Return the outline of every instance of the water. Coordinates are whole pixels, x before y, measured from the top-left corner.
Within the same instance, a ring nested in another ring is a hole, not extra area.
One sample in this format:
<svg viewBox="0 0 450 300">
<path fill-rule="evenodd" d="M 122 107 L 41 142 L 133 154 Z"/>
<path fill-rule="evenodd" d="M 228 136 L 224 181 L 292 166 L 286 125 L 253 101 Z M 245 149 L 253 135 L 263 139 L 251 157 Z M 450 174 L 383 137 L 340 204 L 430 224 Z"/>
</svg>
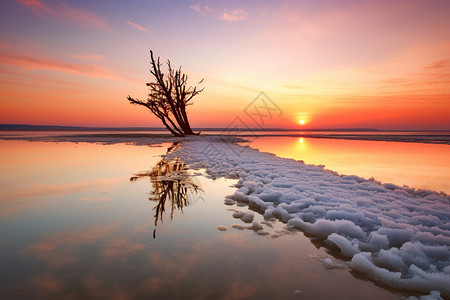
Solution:
<svg viewBox="0 0 450 300">
<path fill-rule="evenodd" d="M 248 211 L 248 207 L 224 205 L 224 196 L 233 192 L 234 180 L 225 179 L 211 180 L 202 175 L 201 171 L 184 170 L 181 161 L 165 161 L 160 157 L 173 145 L 164 144 L 160 147 L 134 146 L 121 144 L 111 145 L 14 141 L 0 141 L 0 252 L 0 298 L 11 299 L 38 298 L 64 298 L 227 299 L 334 299 L 397 299 L 401 294 L 377 286 L 344 268 L 328 269 L 322 261 L 326 258 L 335 259 L 319 243 L 311 241 L 298 232 L 288 230 L 279 222 L 270 219 L 264 229 L 280 237 L 262 236 L 249 229 L 237 230 L 233 225 L 248 226 L 232 216 L 234 211 Z M 164 213 L 157 213 L 156 209 L 165 194 Z M 255 212 L 255 219 L 262 221 L 263 217 Z M 227 230 L 219 231 L 217 226 L 226 226 Z M 180 183 L 186 190 L 178 189 Z M 156 190 L 160 199 L 155 199 Z"/>
<path fill-rule="evenodd" d="M 442 191 L 450 195 L 450 145 L 371 141 L 305 138 L 295 137 L 266 137 L 253 140 L 250 146 L 265 152 L 273 153 L 279 156 L 301 160 L 309 164 L 324 165 L 328 169 L 347 175 L 356 175 L 366 178 L 373 178 L 385 183 L 393 183 L 400 186 L 407 185 L 412 187 Z"/>
</svg>

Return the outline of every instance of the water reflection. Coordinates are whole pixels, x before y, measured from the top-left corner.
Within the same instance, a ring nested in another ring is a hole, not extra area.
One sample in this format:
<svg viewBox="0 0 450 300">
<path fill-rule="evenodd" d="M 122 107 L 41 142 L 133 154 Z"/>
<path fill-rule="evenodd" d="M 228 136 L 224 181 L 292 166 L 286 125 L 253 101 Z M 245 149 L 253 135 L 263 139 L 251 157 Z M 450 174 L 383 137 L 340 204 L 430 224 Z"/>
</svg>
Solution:
<svg viewBox="0 0 450 300">
<path fill-rule="evenodd" d="M 301 160 L 308 164 L 325 165 L 329 169 L 345 175 L 356 175 L 366 178 L 373 178 L 385 183 L 393 183 L 401 186 L 406 185 L 417 188 L 428 189 L 450 193 L 450 183 L 448 174 L 450 174 L 450 145 L 377 141 L 326 139 L 309 138 L 304 137 L 263 137 L 252 142 L 251 146 L 261 151 L 274 153 L 279 156 Z"/>
<path fill-rule="evenodd" d="M 0 218 L 0 269 L 9 271 L 0 273 L 0 299 L 291 299 L 301 297 L 305 299 L 355 298 L 364 299 L 398 299 L 389 292 L 378 288 L 370 282 L 356 280 L 344 269 L 327 270 L 308 255 L 326 256 L 322 247 L 319 251 L 300 235 L 284 235 L 275 240 L 235 229 L 231 225 L 237 222 L 223 206 L 223 197 L 234 192 L 236 181 L 222 178 L 214 180 L 199 176 L 193 177 L 200 182 L 207 201 L 189 211 L 189 218 L 174 217 L 174 221 L 164 226 L 164 235 L 158 236 L 158 240 L 149 241 L 149 217 L 141 211 L 150 209 L 142 197 L 143 192 L 130 182 L 128 174 L 133 174 L 145 162 L 152 166 L 157 166 L 165 149 L 158 147 L 133 146 L 124 144 L 112 145 L 0 141 L 0 186 L 7 195 L 14 195 L 35 184 L 64 185 L 64 192 L 40 192 L 38 198 L 35 194 L 19 195 L 6 202 L 0 200 L 0 212 L 4 213 L 6 208 L 20 205 L 21 209 Z M 108 196 L 109 201 L 91 201 L 81 200 Z M 255 212 L 255 219 L 264 225 L 263 217 Z M 228 230 L 222 232 L 216 229 L 218 225 L 228 226 Z M 90 182 L 89 188 L 81 188 L 79 182 Z M 148 185 L 149 176 L 139 183 Z M 188 197 L 188 203 L 195 200 Z M 244 210 L 240 205 L 235 209 Z M 99 185 L 104 180 L 108 183 Z"/>
<path fill-rule="evenodd" d="M 163 224 L 163 219 L 166 209 L 166 204 L 170 205 L 170 220 L 172 220 L 174 215 L 174 211 L 179 210 L 183 213 L 183 207 L 193 204 L 198 198 L 199 193 L 203 191 L 199 184 L 195 183 L 195 178 L 189 173 L 185 162 L 178 158 L 170 159 L 163 157 L 155 166 L 152 170 L 135 174 L 130 180 L 132 182 L 142 179 L 148 178 L 152 184 L 149 200 L 157 203 L 153 209 L 155 210 L 154 221 L 155 228 L 153 231 L 153 238 L 156 238 L 156 229 L 159 220 Z M 167 149 L 167 154 L 179 147 L 178 143 L 174 143 Z"/>
</svg>

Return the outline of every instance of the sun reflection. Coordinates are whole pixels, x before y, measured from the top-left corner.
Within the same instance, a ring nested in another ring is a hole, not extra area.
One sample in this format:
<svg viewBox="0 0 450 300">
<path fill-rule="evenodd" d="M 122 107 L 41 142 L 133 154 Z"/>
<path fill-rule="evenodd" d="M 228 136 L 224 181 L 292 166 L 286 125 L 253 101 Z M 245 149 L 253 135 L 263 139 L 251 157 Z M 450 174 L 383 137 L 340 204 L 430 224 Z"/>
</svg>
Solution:
<svg viewBox="0 0 450 300">
<path fill-rule="evenodd" d="M 299 137 L 301 138 L 298 138 L 298 141 L 295 146 L 295 152 L 298 153 L 306 153 L 312 149 L 308 149 L 308 139 L 303 137 Z"/>
<path fill-rule="evenodd" d="M 155 217 L 153 236 L 155 239 L 156 235 L 156 228 L 159 219 L 162 224 L 163 222 L 163 217 L 166 207 L 166 202 L 170 203 L 170 220 L 173 220 L 174 211 L 177 209 L 183 212 L 183 207 L 193 204 L 197 198 L 196 196 L 201 192 L 203 192 L 199 184 L 195 183 L 193 177 L 189 173 L 185 162 L 177 158 L 170 160 L 165 157 L 163 157 L 151 171 L 138 173 L 129 179 L 133 182 L 137 180 L 148 177 L 152 183 L 153 189 L 148 200 L 158 202 L 154 208 L 155 212 L 154 219 Z M 169 146 L 167 154 L 177 147 L 177 143 L 174 143 L 170 148 Z"/>
</svg>

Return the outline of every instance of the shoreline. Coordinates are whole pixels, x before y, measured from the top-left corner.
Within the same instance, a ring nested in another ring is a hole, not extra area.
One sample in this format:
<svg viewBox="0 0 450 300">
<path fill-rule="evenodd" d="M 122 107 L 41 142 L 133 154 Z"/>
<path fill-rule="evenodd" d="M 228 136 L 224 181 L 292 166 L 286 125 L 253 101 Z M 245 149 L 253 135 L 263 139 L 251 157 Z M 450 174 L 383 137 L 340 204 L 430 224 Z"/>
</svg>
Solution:
<svg viewBox="0 0 450 300">
<path fill-rule="evenodd" d="M 328 134 L 315 133 L 311 134 L 293 134 L 289 133 L 283 134 L 240 134 L 236 135 L 228 134 L 209 134 L 207 133 L 196 136 L 175 137 L 167 133 L 95 133 L 46 135 L 46 132 L 39 136 L 27 135 L 22 136 L 10 134 L 5 134 L 0 130 L 0 139 L 8 140 L 51 141 L 71 141 L 72 139 L 89 140 L 98 139 L 100 142 L 105 139 L 126 139 L 128 143 L 130 139 L 143 139 L 147 138 L 167 140 L 186 141 L 190 141 L 194 139 L 202 139 L 203 137 L 214 138 L 227 142 L 235 143 L 240 142 L 250 141 L 254 139 L 265 137 L 291 137 L 306 138 L 329 139 L 351 140 L 372 141 L 411 143 L 434 144 L 450 145 L 450 135 L 446 134 L 435 134 L 431 135 L 415 134 L 351 134 L 344 133 Z M 15 132 L 13 131 L 6 131 L 9 133 Z"/>
</svg>

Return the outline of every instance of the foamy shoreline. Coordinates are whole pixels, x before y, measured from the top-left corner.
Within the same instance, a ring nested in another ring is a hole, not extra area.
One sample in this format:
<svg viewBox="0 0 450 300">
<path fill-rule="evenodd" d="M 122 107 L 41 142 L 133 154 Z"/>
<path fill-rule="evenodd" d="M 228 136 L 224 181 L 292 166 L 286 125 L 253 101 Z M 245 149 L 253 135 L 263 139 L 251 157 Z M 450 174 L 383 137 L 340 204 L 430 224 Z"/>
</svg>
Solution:
<svg viewBox="0 0 450 300">
<path fill-rule="evenodd" d="M 201 141 L 197 140 L 184 142 L 181 147 L 170 153 L 168 157 L 182 157 L 193 169 L 204 168 L 211 178 L 226 177 L 239 178 L 236 192 L 225 199 L 225 203 L 243 202 L 269 219 L 274 218 L 317 239 L 323 240 L 326 247 L 335 251 L 347 259 L 346 265 L 351 269 L 363 273 L 374 280 L 395 288 L 426 293 L 438 291 L 445 297 L 450 297 L 450 197 L 445 194 L 432 191 L 381 183 L 356 176 L 343 176 L 315 165 L 307 165 L 300 161 L 277 157 L 271 154 L 260 152 L 250 147 L 213 141 Z M 256 228 L 262 224 L 253 224 Z"/>
</svg>

